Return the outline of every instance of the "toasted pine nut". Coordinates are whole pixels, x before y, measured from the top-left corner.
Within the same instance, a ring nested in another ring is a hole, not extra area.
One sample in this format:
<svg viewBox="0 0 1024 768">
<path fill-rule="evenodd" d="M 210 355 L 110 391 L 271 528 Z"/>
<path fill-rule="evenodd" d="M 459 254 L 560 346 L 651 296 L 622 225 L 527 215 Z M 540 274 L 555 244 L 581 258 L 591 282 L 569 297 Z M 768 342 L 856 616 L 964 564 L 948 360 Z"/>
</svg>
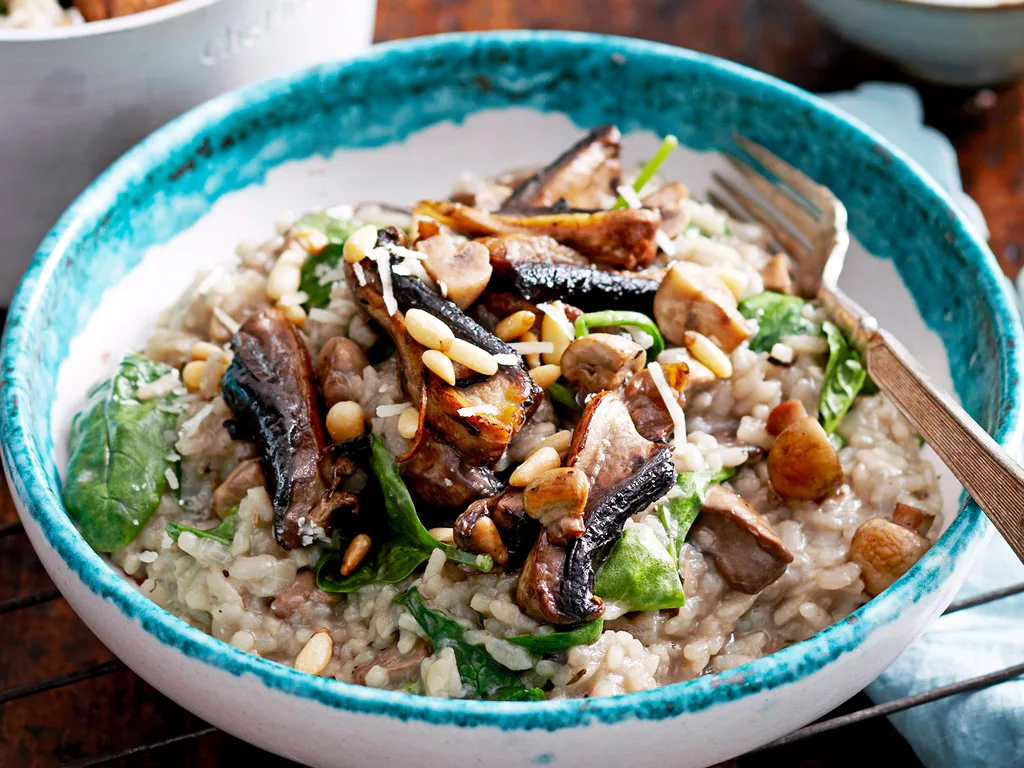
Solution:
<svg viewBox="0 0 1024 768">
<path fill-rule="evenodd" d="M 314 675 L 318 675 L 326 669 L 332 657 L 334 644 L 331 636 L 325 629 L 321 629 L 313 635 L 296 657 L 294 668 L 299 671 Z"/>
<path fill-rule="evenodd" d="M 748 279 L 746 275 L 735 268 L 729 267 L 717 267 L 711 269 L 729 289 L 737 299 L 742 299 L 748 286 Z"/>
<path fill-rule="evenodd" d="M 531 353 L 523 356 L 526 363 L 529 368 L 534 368 L 538 367 L 542 364 L 540 355 L 536 353 Z M 532 331 L 528 331 L 518 338 L 520 342 L 529 343 L 534 343 L 539 341 L 539 339 Z"/>
<path fill-rule="evenodd" d="M 182 373 L 182 380 L 186 387 L 191 391 L 198 391 L 202 375 L 205 365 L 205 361 L 201 360 L 193 360 L 184 366 Z"/>
<path fill-rule="evenodd" d="M 550 342 L 554 345 L 553 352 L 542 354 L 543 361 L 548 364 L 558 364 L 564 351 L 573 340 L 573 339 L 566 335 L 565 331 L 561 325 L 545 313 L 542 322 L 541 341 Z M 560 302 L 554 302 L 553 306 L 561 309 Z"/>
<path fill-rule="evenodd" d="M 449 527 L 439 527 L 430 529 L 428 532 L 433 538 L 442 543 L 448 544 L 450 545 L 454 543 L 454 529 Z"/>
<path fill-rule="evenodd" d="M 191 359 L 194 361 L 204 361 L 209 358 L 212 354 L 223 354 L 224 350 L 220 347 L 209 342 L 203 341 L 199 341 L 194 344 L 191 349 Z"/>
<path fill-rule="evenodd" d="M 545 447 L 550 447 L 560 454 L 565 453 L 569 448 L 571 444 L 572 434 L 572 430 L 562 430 L 553 434 L 546 438 L 538 444 L 537 449 Z"/>
<path fill-rule="evenodd" d="M 405 313 L 405 327 L 413 339 L 429 349 L 439 350 L 444 352 L 448 351 L 454 340 L 454 336 L 450 328 L 440 319 L 422 310 L 414 308 Z"/>
<path fill-rule="evenodd" d="M 369 536 L 365 534 L 359 534 L 354 537 L 345 550 L 340 568 L 340 572 L 342 576 L 348 576 L 357 568 L 370 550 L 372 542 Z"/>
<path fill-rule="evenodd" d="M 454 339 L 447 351 L 448 358 L 476 372 L 489 376 L 497 372 L 498 364 L 492 355 L 479 347 L 460 339 Z"/>
<path fill-rule="evenodd" d="M 509 484 L 516 487 L 525 487 L 538 475 L 548 470 L 558 468 L 561 464 L 561 460 L 556 450 L 548 446 L 540 448 L 533 453 L 522 463 L 518 466 L 509 479 Z"/>
<path fill-rule="evenodd" d="M 507 342 L 517 339 L 527 332 L 531 330 L 536 321 L 536 315 L 532 312 L 528 310 L 520 310 L 506 317 L 499 322 L 495 328 L 495 335 L 500 339 Z"/>
<path fill-rule="evenodd" d="M 266 291 L 268 298 L 275 301 L 289 293 L 293 293 L 299 290 L 301 279 L 300 269 L 294 264 L 278 261 L 271 270 L 267 278 Z"/>
<path fill-rule="evenodd" d="M 450 385 L 455 385 L 456 381 L 454 367 L 452 361 L 444 353 L 437 350 L 426 350 L 422 356 L 422 361 L 426 367 L 443 381 Z"/>
<path fill-rule="evenodd" d="M 694 357 L 720 378 L 730 378 L 733 373 L 733 368 L 729 357 L 713 342 L 703 334 L 693 331 L 685 331 L 683 341 L 685 346 Z"/>
<path fill-rule="evenodd" d="M 333 442 L 339 442 L 361 436 L 365 430 L 364 413 L 359 403 L 352 401 L 340 401 L 331 407 L 326 416 L 326 428 Z"/>
<path fill-rule="evenodd" d="M 343 256 L 347 263 L 355 263 L 364 259 L 369 251 L 376 246 L 377 238 L 377 228 L 373 225 L 367 225 L 355 231 L 346 241 L 343 247 Z"/>
<path fill-rule="evenodd" d="M 489 554 L 497 565 L 504 565 L 508 559 L 508 552 L 494 523 L 489 517 L 479 517 L 475 524 L 471 536 L 471 543 L 474 551 Z"/>
<path fill-rule="evenodd" d="M 562 373 L 560 366 L 556 365 L 548 364 L 529 369 L 529 373 L 536 383 L 541 389 L 545 390 L 561 377 Z"/>
<path fill-rule="evenodd" d="M 535 477 L 526 488 L 523 498 L 524 510 L 531 517 L 537 520 L 547 529 L 548 537 L 553 543 L 564 544 L 567 539 L 581 535 L 584 531 L 583 514 L 588 498 L 590 485 L 587 475 L 580 469 L 573 467 L 560 467 L 542 473 Z"/>
<path fill-rule="evenodd" d="M 295 304 L 290 304 L 281 308 L 286 317 L 298 328 L 304 327 L 308 315 L 301 305 Z"/>
<path fill-rule="evenodd" d="M 417 409 L 408 406 L 399 416 L 398 423 L 398 430 L 400 435 L 407 439 L 414 439 L 417 433 L 419 424 L 419 413 Z"/>
<path fill-rule="evenodd" d="M 294 232 L 294 238 L 299 245 L 309 252 L 317 255 L 329 242 L 326 235 L 316 230 L 306 229 L 302 229 Z"/>
</svg>

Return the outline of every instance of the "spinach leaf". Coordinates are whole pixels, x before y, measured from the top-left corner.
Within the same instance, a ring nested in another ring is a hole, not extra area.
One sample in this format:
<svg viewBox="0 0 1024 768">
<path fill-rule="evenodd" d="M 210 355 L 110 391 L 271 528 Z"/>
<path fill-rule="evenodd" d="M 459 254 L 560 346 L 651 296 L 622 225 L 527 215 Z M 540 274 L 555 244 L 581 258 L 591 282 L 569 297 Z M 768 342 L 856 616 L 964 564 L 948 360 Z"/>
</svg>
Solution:
<svg viewBox="0 0 1024 768">
<path fill-rule="evenodd" d="M 341 279 L 339 269 L 343 262 L 343 245 L 351 234 L 363 225 L 361 221 L 353 220 L 344 221 L 332 218 L 325 213 L 319 212 L 308 214 L 296 222 L 296 227 L 306 227 L 320 231 L 327 236 L 329 243 L 318 254 L 310 254 L 301 266 L 300 291 L 305 292 L 309 298 L 304 304 L 306 309 L 326 307 L 329 303 L 332 284 Z"/>
<path fill-rule="evenodd" d="M 678 560 L 658 538 L 652 529 L 645 525 L 627 526 L 596 578 L 594 592 L 607 601 L 612 601 L 626 607 L 628 611 L 655 610 L 681 607 L 685 602 Z"/>
<path fill-rule="evenodd" d="M 553 402 L 564 406 L 572 410 L 580 411 L 581 409 L 576 400 L 576 389 L 557 381 L 548 386 L 547 392 Z"/>
<path fill-rule="evenodd" d="M 806 303 L 801 297 L 766 291 L 742 300 L 737 307 L 746 318 L 758 321 L 758 331 L 749 341 L 750 348 L 757 352 L 768 351 L 785 336 L 796 335 L 819 335 L 819 327 L 803 315 L 803 308 Z"/>
<path fill-rule="evenodd" d="M 186 525 L 172 522 L 167 524 L 166 528 L 167 534 L 175 541 L 177 541 L 182 532 L 189 532 L 200 538 L 207 538 L 215 540 L 226 546 L 231 547 L 238 523 L 237 512 L 238 508 L 236 505 L 218 525 L 208 529 L 199 529 Z"/>
<path fill-rule="evenodd" d="M 526 689 L 519 676 L 499 664 L 483 647 L 471 645 L 464 640 L 465 628 L 442 612 L 427 608 L 418 590 L 414 587 L 396 596 L 392 602 L 407 608 L 433 644 L 435 652 L 445 648 L 453 649 L 463 684 L 479 699 L 511 701 L 542 700 L 546 698 L 539 688 Z"/>
<path fill-rule="evenodd" d="M 379 436 L 373 435 L 370 464 L 383 492 L 387 521 L 392 538 L 385 540 L 378 547 L 376 540 L 370 554 L 354 572 L 345 577 L 340 574 L 342 550 L 328 550 L 322 554 L 316 566 L 317 585 L 323 591 L 335 593 L 349 593 L 371 584 L 397 583 L 405 579 L 421 564 L 427 560 L 434 549 L 443 549 L 449 560 L 487 572 L 494 566 L 491 556 L 469 553 L 438 541 L 430 534 L 420 521 L 408 490 L 400 476 L 396 462 Z"/>
<path fill-rule="evenodd" d="M 837 428 L 863 386 L 867 377 L 866 371 L 856 350 L 850 346 L 839 328 L 827 320 L 821 327 L 828 342 L 830 353 L 825 370 L 819 405 L 819 419 L 826 433 L 831 434 Z"/>
<path fill-rule="evenodd" d="M 90 546 L 101 552 L 117 551 L 133 541 L 159 504 L 160 498 L 168 484 L 166 470 L 174 465 L 167 458 L 171 450 L 169 436 L 176 426 L 177 414 L 167 409 L 176 396 L 170 395 L 143 400 L 136 399 L 136 391 L 140 385 L 151 383 L 173 371 L 170 367 L 131 352 L 121 363 L 118 373 L 92 391 L 84 408 L 73 420 L 69 444 L 71 457 L 63 498 L 69 514 Z"/>
<path fill-rule="evenodd" d="M 546 635 L 522 635 L 506 638 L 508 642 L 522 646 L 535 655 L 564 652 L 575 646 L 582 645 L 591 645 L 599 639 L 603 630 L 603 619 L 599 618 L 571 630 L 559 631 Z"/>
</svg>

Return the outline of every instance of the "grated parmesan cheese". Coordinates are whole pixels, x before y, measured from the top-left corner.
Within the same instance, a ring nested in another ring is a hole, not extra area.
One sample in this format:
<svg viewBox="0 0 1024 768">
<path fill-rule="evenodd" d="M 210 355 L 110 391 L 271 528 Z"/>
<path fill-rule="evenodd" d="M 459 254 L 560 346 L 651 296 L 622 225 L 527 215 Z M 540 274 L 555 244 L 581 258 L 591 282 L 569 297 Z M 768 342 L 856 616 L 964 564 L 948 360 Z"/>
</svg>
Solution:
<svg viewBox="0 0 1024 768">
<path fill-rule="evenodd" d="M 381 284 L 384 303 L 389 316 L 393 316 L 397 310 L 397 303 L 393 292 L 389 250 L 382 247 L 375 247 L 366 254 L 377 266 Z"/>
<path fill-rule="evenodd" d="M 320 308 L 311 308 L 308 313 L 308 320 L 314 321 L 326 324 L 344 325 L 345 321 L 341 316 L 336 313 Z"/>
<path fill-rule="evenodd" d="M 517 342 L 508 344 L 512 349 L 520 355 L 553 353 L 554 347 L 553 342 Z"/>
<path fill-rule="evenodd" d="M 468 417 L 476 415 L 498 415 L 498 410 L 493 405 L 487 404 L 480 404 L 480 405 L 464 407 L 457 410 L 457 414 L 462 417 Z"/>
<path fill-rule="evenodd" d="M 135 396 L 138 400 L 143 401 L 158 397 L 162 397 L 173 392 L 180 382 L 178 369 L 172 369 L 171 371 L 151 382 L 141 385 L 136 389 Z"/>
<path fill-rule="evenodd" d="M 681 445 L 686 444 L 686 426 L 685 415 L 673 391 L 668 384 L 663 371 L 659 363 L 653 362 L 648 365 L 652 380 L 663 400 L 674 425 L 674 443 L 677 448 Z"/>
<path fill-rule="evenodd" d="M 202 407 L 199 411 L 182 425 L 179 435 L 183 438 L 191 437 L 198 429 L 207 416 L 213 412 L 214 408 L 213 403 L 208 403 Z"/>
<path fill-rule="evenodd" d="M 240 324 L 236 321 L 231 316 L 218 306 L 215 306 L 211 309 L 214 316 L 231 334 L 236 334 L 240 328 Z"/>
<path fill-rule="evenodd" d="M 670 258 L 676 255 L 676 248 L 674 243 L 662 229 L 658 228 L 656 231 L 654 239 L 659 248 Z"/>
<path fill-rule="evenodd" d="M 361 287 L 366 285 L 366 280 L 364 271 L 361 264 L 357 262 L 352 264 L 353 271 L 356 276 L 358 282 Z"/>
<path fill-rule="evenodd" d="M 288 293 L 282 296 L 278 301 L 278 305 L 282 307 L 297 306 L 302 304 L 310 298 L 307 293 L 303 291 L 295 291 L 297 292 Z"/>
<path fill-rule="evenodd" d="M 376 409 L 376 416 L 382 418 L 387 418 L 400 415 L 406 408 L 411 407 L 411 403 L 405 403 L 381 405 L 378 405 Z"/>
<path fill-rule="evenodd" d="M 518 354 L 512 353 L 500 353 L 491 355 L 499 365 L 520 365 L 521 358 Z"/>
<path fill-rule="evenodd" d="M 621 185 L 616 188 L 616 191 L 631 209 L 643 208 L 643 204 L 636 190 L 630 185 Z"/>
<path fill-rule="evenodd" d="M 438 286 L 441 294 L 443 298 L 448 298 L 448 288 L 445 282 L 438 280 Z"/>
</svg>

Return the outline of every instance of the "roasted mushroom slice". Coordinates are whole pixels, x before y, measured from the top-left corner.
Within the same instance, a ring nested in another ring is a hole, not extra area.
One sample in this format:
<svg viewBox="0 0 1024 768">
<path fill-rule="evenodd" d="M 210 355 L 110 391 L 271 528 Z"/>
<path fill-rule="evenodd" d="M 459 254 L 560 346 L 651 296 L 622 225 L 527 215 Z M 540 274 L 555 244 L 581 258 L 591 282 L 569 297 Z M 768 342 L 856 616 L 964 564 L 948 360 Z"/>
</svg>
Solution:
<svg viewBox="0 0 1024 768">
<path fill-rule="evenodd" d="M 594 128 L 553 162 L 522 182 L 503 203 L 502 210 L 509 211 L 551 206 L 563 199 L 573 208 L 592 209 L 604 208 L 617 185 L 621 171 L 620 159 L 621 137 L 619 130 L 613 125 L 604 125 Z"/>
<path fill-rule="evenodd" d="M 612 210 L 491 214 L 449 201 L 421 201 L 415 208 L 417 214 L 432 218 L 458 232 L 470 237 L 518 233 L 546 235 L 586 256 L 597 265 L 630 270 L 645 267 L 651 263 L 657 252 L 655 237 L 661 222 L 659 212 L 647 209 L 622 209 Z"/>
<path fill-rule="evenodd" d="M 502 485 L 489 468 L 469 465 L 456 448 L 440 440 L 432 431 L 428 430 L 409 460 L 403 464 L 400 471 L 411 492 L 428 505 L 440 509 L 464 509 L 469 504 L 482 496 L 492 496 L 501 491 Z"/>
<path fill-rule="evenodd" d="M 866 592 L 873 597 L 878 595 L 904 574 L 926 553 L 930 546 L 928 539 L 916 532 L 883 518 L 872 518 L 860 525 L 855 533 L 850 545 L 850 560 L 860 566 Z"/>
<path fill-rule="evenodd" d="M 524 611 L 538 620 L 564 625 L 590 620 L 603 614 L 603 603 L 592 593 L 597 557 L 620 538 L 626 520 L 666 494 L 675 482 L 676 474 L 669 449 L 651 443 L 638 433 L 622 399 L 614 392 L 602 392 L 589 401 L 575 429 L 566 466 L 582 470 L 590 483 L 584 514 L 584 532 L 561 545 L 553 543 L 545 530 L 541 532 L 523 567 L 517 587 L 517 602 Z"/>
<path fill-rule="evenodd" d="M 525 513 L 522 488 L 509 487 L 499 495 L 475 500 L 458 518 L 454 527 L 455 544 L 461 549 L 473 552 L 479 551 L 479 536 L 475 535 L 481 517 L 488 517 L 493 522 L 507 553 L 506 568 L 518 567 L 526 556 L 537 537 L 540 525 Z"/>
<path fill-rule="evenodd" d="M 324 399 L 326 407 L 330 408 L 338 402 L 359 400 L 360 386 L 353 378 L 360 376 L 369 363 L 364 351 L 353 340 L 339 336 L 329 339 L 323 346 L 317 359 L 316 372 Z"/>
<path fill-rule="evenodd" d="M 562 374 L 570 382 L 576 384 L 586 393 L 595 393 L 606 390 L 615 390 L 641 371 L 645 364 L 646 356 L 645 349 L 628 337 L 604 333 L 591 333 L 575 340 L 563 351 L 560 363 Z"/>
<path fill-rule="evenodd" d="M 714 340 L 728 354 L 754 333 L 751 325 L 738 311 L 736 298 L 722 280 L 707 268 L 693 263 L 676 261 L 666 273 L 654 299 L 654 315 L 660 330 L 667 340 L 677 345 L 683 345 L 685 331 L 696 331 Z"/>
<path fill-rule="evenodd" d="M 253 436 L 260 454 L 275 512 L 274 534 L 279 544 L 286 549 L 293 549 L 329 535 L 333 512 L 343 507 L 354 509 L 359 503 L 355 496 L 337 490 L 333 464 L 326 443 L 309 354 L 294 326 L 281 311 L 275 308 L 266 308 L 247 319 L 236 334 L 233 344 L 234 358 L 222 379 L 223 396 L 243 431 Z"/>
<path fill-rule="evenodd" d="M 709 486 L 702 510 L 692 528 L 690 540 L 714 559 L 718 571 L 731 588 L 746 594 L 756 594 L 781 577 L 794 558 L 768 520 L 737 494 L 721 485 L 716 484 Z"/>
<path fill-rule="evenodd" d="M 229 511 L 243 500 L 250 489 L 265 486 L 265 480 L 260 460 L 254 458 L 241 461 L 222 484 L 218 486 L 213 495 L 213 503 L 214 511 L 221 520 L 228 515 Z"/>
<path fill-rule="evenodd" d="M 658 443 L 666 442 L 674 430 L 675 424 L 664 398 L 654 382 L 649 369 L 643 369 L 627 381 L 622 395 L 638 432 L 646 439 Z M 686 401 L 684 390 L 689 379 L 689 368 L 685 362 L 661 364 L 661 368 L 666 378 L 666 382 L 674 393 L 681 408 L 685 407 Z"/>
<path fill-rule="evenodd" d="M 526 264 L 562 264 L 586 268 L 591 266 L 589 260 L 571 248 L 560 243 L 550 236 L 514 232 L 490 237 L 483 237 L 475 241 L 487 248 L 491 265 L 499 275 L 508 275 L 518 266 Z"/>
<path fill-rule="evenodd" d="M 683 206 L 683 201 L 689 198 L 689 193 L 687 189 L 682 183 L 676 182 L 666 185 L 648 195 L 642 200 L 644 207 L 658 210 L 661 215 L 661 228 L 669 238 L 674 238 L 683 233 L 690 223 L 690 218 Z"/>
<path fill-rule="evenodd" d="M 779 434 L 768 455 L 767 468 L 771 487 L 785 499 L 820 500 L 840 487 L 845 479 L 840 461 L 835 449 L 821 425 L 812 416 L 795 420 Z"/>
<path fill-rule="evenodd" d="M 465 310 L 476 301 L 488 285 L 492 272 L 488 249 L 474 241 L 457 244 L 449 234 L 443 232 L 416 242 L 416 248 L 425 254 L 424 266 L 427 272 L 442 290 L 443 295 L 457 305 L 461 310 Z"/>
<path fill-rule="evenodd" d="M 659 288 L 658 280 L 622 273 L 564 264 L 543 264 L 525 263 L 514 266 L 502 279 L 516 294 L 532 302 L 567 301 L 585 311 L 599 311 L 611 307 L 651 314 L 654 298 Z"/>
</svg>

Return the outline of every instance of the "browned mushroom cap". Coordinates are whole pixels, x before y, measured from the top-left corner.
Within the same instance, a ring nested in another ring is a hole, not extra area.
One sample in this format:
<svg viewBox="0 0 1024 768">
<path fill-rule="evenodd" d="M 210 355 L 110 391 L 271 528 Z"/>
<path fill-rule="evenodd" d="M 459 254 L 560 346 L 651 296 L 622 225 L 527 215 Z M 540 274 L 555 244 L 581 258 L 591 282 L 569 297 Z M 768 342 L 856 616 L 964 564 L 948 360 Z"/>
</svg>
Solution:
<svg viewBox="0 0 1024 768">
<path fill-rule="evenodd" d="M 312 537 L 330 533 L 332 514 L 339 508 L 358 509 L 358 499 L 351 494 L 339 492 L 332 457 L 327 449 L 309 353 L 294 326 L 278 308 L 266 308 L 247 319 L 241 326 L 233 341 L 234 359 L 222 379 L 223 396 L 243 431 L 254 438 L 260 454 L 275 512 L 274 536 L 283 548 L 292 549 L 312 542 Z"/>
<path fill-rule="evenodd" d="M 767 519 L 742 498 L 723 486 L 715 484 L 709 487 L 702 510 L 692 529 L 691 540 L 714 558 L 718 571 L 731 588 L 746 594 L 756 594 L 782 576 L 793 557 Z"/>
<path fill-rule="evenodd" d="M 620 160 L 621 136 L 615 125 L 604 125 L 593 129 L 552 163 L 523 181 L 503 203 L 502 210 L 508 211 L 534 207 L 548 207 L 563 199 L 571 208 L 594 209 L 605 207 L 607 198 L 617 186 L 621 170 Z"/>
<path fill-rule="evenodd" d="M 424 266 L 430 277 L 442 287 L 442 293 L 464 311 L 477 300 L 488 284 L 492 271 L 488 250 L 481 244 L 471 241 L 458 246 L 449 234 L 440 233 L 416 243 L 416 248 L 425 254 Z"/>
<path fill-rule="evenodd" d="M 761 271 L 761 276 L 766 290 L 786 294 L 794 294 L 792 277 L 790 273 L 791 267 L 791 260 L 788 255 L 780 253 L 772 256 Z"/>
<path fill-rule="evenodd" d="M 776 437 L 792 424 L 808 417 L 807 411 L 800 400 L 787 400 L 772 409 L 768 416 L 766 423 L 766 430 L 769 435 Z"/>
<path fill-rule="evenodd" d="M 633 270 L 648 266 L 658 252 L 655 237 L 661 223 L 658 211 L 646 209 L 626 209 L 590 211 L 571 211 L 563 213 L 488 213 L 449 201 L 421 201 L 415 208 L 417 214 L 432 218 L 460 233 L 470 237 L 518 233 L 546 235 L 584 255 L 596 264 L 606 267 Z"/>
<path fill-rule="evenodd" d="M 840 487 L 844 479 L 843 471 L 835 449 L 821 425 L 814 418 L 806 417 L 791 424 L 778 436 L 768 455 L 767 466 L 770 483 L 776 492 L 787 499 L 819 500 Z"/>
<path fill-rule="evenodd" d="M 480 238 L 476 241 L 488 249 L 492 266 L 498 274 L 508 275 L 515 267 L 526 264 L 560 264 L 581 267 L 589 267 L 590 263 L 588 259 L 573 249 L 563 245 L 550 236 L 514 232 L 506 234 Z"/>
<path fill-rule="evenodd" d="M 560 362 L 563 376 L 569 381 L 578 385 L 586 394 L 617 389 L 644 367 L 646 356 L 645 350 L 638 344 L 627 337 L 603 333 L 592 333 L 577 339 L 569 344 L 563 352 Z"/>
<path fill-rule="evenodd" d="M 461 549 L 468 551 L 477 551 L 474 536 L 478 520 L 485 515 L 492 520 L 508 553 L 507 568 L 514 568 L 521 564 L 536 539 L 540 525 L 525 513 L 522 488 L 509 487 L 499 495 L 474 501 L 458 518 L 454 527 L 454 537 L 456 545 Z"/>
<path fill-rule="evenodd" d="M 580 536 L 584 530 L 584 512 L 589 492 L 589 480 L 581 469 L 574 467 L 559 467 L 542 473 L 531 481 L 524 491 L 523 502 L 526 513 L 544 526 L 550 541 L 556 544 L 565 544 L 568 539 Z"/>
<path fill-rule="evenodd" d="M 221 518 L 226 517 L 229 511 L 243 500 L 250 489 L 265 486 L 265 480 L 260 460 L 254 458 L 241 461 L 222 484 L 215 491 L 213 495 L 213 505 L 215 513 Z"/>
<path fill-rule="evenodd" d="M 915 532 L 882 518 L 873 518 L 863 523 L 857 530 L 850 544 L 850 560 L 860 566 L 867 593 L 872 596 L 878 595 L 910 569 L 929 549 L 930 543 L 927 539 Z"/>
<path fill-rule="evenodd" d="M 359 401 L 361 393 L 354 384 L 353 377 L 360 376 L 369 363 L 362 349 L 353 340 L 339 336 L 328 340 L 321 350 L 316 363 L 316 373 L 327 408 L 341 401 Z"/>
<path fill-rule="evenodd" d="M 644 369 L 628 380 L 623 392 L 623 398 L 626 403 L 637 430 L 643 437 L 654 442 L 666 442 L 673 431 L 675 424 L 662 395 L 654 382 L 649 369 Z M 685 362 L 661 364 L 662 370 L 681 407 L 685 407 L 686 401 L 684 392 L 689 376 L 689 368 Z"/>
<path fill-rule="evenodd" d="M 416 450 L 408 461 L 402 464 L 400 471 L 411 492 L 428 505 L 440 509 L 459 510 L 483 496 L 492 496 L 501 490 L 501 484 L 489 467 L 470 465 L 456 448 L 440 440 L 434 431 L 427 428 Z"/>
<path fill-rule="evenodd" d="M 926 536 L 934 521 L 934 515 L 916 507 L 902 503 L 896 503 L 892 518 L 893 522 L 917 533 L 922 536 Z"/>
<path fill-rule="evenodd" d="M 738 311 L 736 298 L 722 280 L 710 270 L 694 263 L 677 261 L 666 273 L 654 298 L 654 315 L 659 328 L 667 340 L 676 345 L 682 345 L 685 331 L 697 331 L 714 340 L 726 352 L 730 352 L 753 334 L 752 326 Z"/>
<path fill-rule="evenodd" d="M 517 587 L 516 601 L 529 616 L 554 624 L 570 624 L 595 618 L 603 614 L 603 604 L 592 592 L 597 557 L 620 538 L 626 519 L 666 494 L 675 482 L 676 474 L 669 449 L 651 443 L 638 433 L 622 399 L 614 392 L 603 392 L 590 399 L 575 429 L 566 466 L 582 470 L 589 480 L 589 491 L 584 512 L 584 533 L 560 545 L 553 542 L 546 531 L 541 532 L 523 567 Z"/>
<path fill-rule="evenodd" d="M 642 201 L 644 207 L 656 209 L 660 212 L 662 221 L 661 228 L 669 238 L 674 238 L 681 234 L 689 226 L 690 218 L 681 203 L 690 197 L 687 188 L 679 182 L 674 182 L 666 185 L 645 197 Z"/>
</svg>

